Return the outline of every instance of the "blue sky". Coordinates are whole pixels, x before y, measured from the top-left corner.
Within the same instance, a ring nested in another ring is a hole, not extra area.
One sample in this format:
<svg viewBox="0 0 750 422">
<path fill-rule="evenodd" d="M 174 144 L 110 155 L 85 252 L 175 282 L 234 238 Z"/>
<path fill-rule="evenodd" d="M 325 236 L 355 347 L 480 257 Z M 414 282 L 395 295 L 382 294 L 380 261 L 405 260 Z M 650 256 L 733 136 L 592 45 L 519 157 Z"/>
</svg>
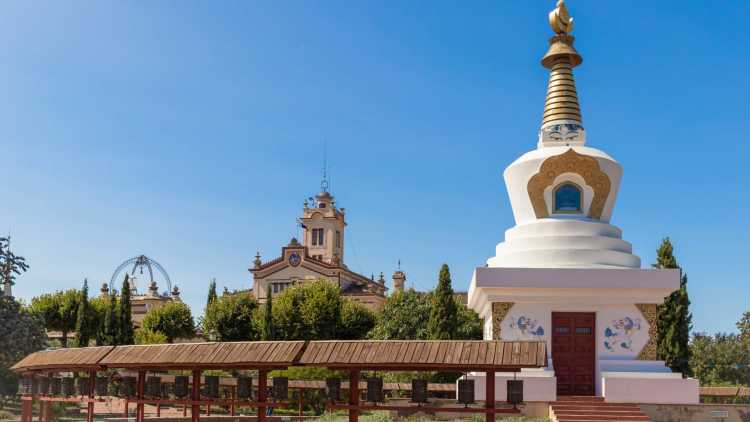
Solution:
<svg viewBox="0 0 750 422">
<path fill-rule="evenodd" d="M 348 211 L 347 264 L 357 272 L 391 274 L 400 258 L 410 282 L 421 290 L 433 287 L 441 263 L 450 263 L 456 290 L 466 289 L 473 267 L 482 265 L 513 221 L 501 173 L 517 156 L 535 147 L 548 75 L 539 64 L 551 32 L 545 18 L 555 1 L 452 1 L 51 2 L 0 2 L 0 179 L 0 232 L 12 232 L 14 251 L 27 257 L 32 269 L 16 285 L 17 296 L 27 299 L 44 291 L 80 286 L 86 276 L 96 290 L 122 260 L 144 253 L 163 264 L 196 315 L 202 312 L 208 281 L 215 276 L 220 287 L 247 288 L 252 283 L 247 268 L 256 250 L 271 259 L 297 230 L 295 223 L 303 200 L 319 190 L 323 143 L 327 145 L 334 195 Z M 662 237 L 671 236 L 688 277 L 696 330 L 729 330 L 750 305 L 744 259 L 750 235 L 748 183 L 747 94 L 750 89 L 747 20 L 749 2 L 668 1 L 615 3 L 589 0 L 570 0 L 578 49 L 585 61 L 575 72 L 590 146 L 605 150 L 624 165 L 625 174 L 613 220 L 648 266 Z"/>
</svg>

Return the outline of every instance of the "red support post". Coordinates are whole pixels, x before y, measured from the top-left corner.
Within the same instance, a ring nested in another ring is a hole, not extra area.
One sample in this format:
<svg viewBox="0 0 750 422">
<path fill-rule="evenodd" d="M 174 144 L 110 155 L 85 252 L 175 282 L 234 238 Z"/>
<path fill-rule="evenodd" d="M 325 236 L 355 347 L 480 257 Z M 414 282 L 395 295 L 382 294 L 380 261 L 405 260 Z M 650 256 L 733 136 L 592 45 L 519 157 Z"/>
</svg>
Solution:
<svg viewBox="0 0 750 422">
<path fill-rule="evenodd" d="M 161 402 L 159 401 L 157 401 L 156 406 L 156 416 L 159 417 L 161 416 Z"/>
<path fill-rule="evenodd" d="M 127 397 L 125 397 L 124 400 L 124 417 L 127 418 L 129 417 L 129 401 Z"/>
<path fill-rule="evenodd" d="M 264 422 L 266 419 L 266 406 L 265 406 L 267 398 L 267 375 L 268 371 L 264 369 L 259 369 L 258 389 L 258 393 L 257 422 Z"/>
<path fill-rule="evenodd" d="M 89 371 L 89 383 L 88 387 L 89 387 L 88 397 L 90 400 L 87 406 L 87 422 L 94 422 L 94 406 L 95 404 L 93 400 L 95 395 L 95 386 L 96 376 L 97 370 L 93 369 Z"/>
<path fill-rule="evenodd" d="M 22 407 L 21 422 L 33 422 L 33 393 L 32 391 L 32 395 L 26 394 L 22 395 Z M 24 374 L 24 378 L 34 377 L 30 374 L 29 374 Z"/>
<path fill-rule="evenodd" d="M 485 407 L 488 409 L 495 409 L 495 371 L 487 371 L 486 374 L 485 402 Z M 487 412 L 485 415 L 486 422 L 495 421 L 495 414 L 492 412 Z"/>
<path fill-rule="evenodd" d="M 230 410 L 230 414 L 231 416 L 235 416 L 236 410 L 235 406 L 236 400 L 236 387 L 234 386 L 230 386 L 231 396 L 232 402 L 231 400 Z"/>
<path fill-rule="evenodd" d="M 303 416 L 304 402 L 304 394 L 305 390 L 304 388 L 300 388 L 298 389 L 299 395 L 298 416 L 301 417 Z"/>
<path fill-rule="evenodd" d="M 192 389 L 191 400 L 192 398 L 191 412 L 192 422 L 200 422 L 200 405 L 197 403 L 200 399 L 201 370 L 193 370 L 192 375 L 193 378 L 192 383 Z"/>
<path fill-rule="evenodd" d="M 144 404 L 142 401 L 144 397 L 145 378 L 146 372 L 140 369 L 138 373 L 137 386 L 137 398 L 138 400 L 136 408 L 136 422 L 143 422 L 144 418 Z"/>
<path fill-rule="evenodd" d="M 360 372 L 356 369 L 350 370 L 349 389 L 349 405 L 352 406 L 349 410 L 349 422 L 358 422 L 359 408 L 359 382 Z"/>
</svg>

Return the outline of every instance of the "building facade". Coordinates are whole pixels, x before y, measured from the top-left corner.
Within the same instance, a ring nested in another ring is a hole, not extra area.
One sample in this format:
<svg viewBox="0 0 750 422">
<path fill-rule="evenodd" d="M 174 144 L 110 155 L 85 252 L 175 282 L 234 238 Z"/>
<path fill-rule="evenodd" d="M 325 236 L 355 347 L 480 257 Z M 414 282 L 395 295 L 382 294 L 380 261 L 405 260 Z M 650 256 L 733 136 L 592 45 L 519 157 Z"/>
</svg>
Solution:
<svg viewBox="0 0 750 422">
<path fill-rule="evenodd" d="M 679 286 L 680 272 L 672 269 L 641 269 L 641 259 L 632 253 L 631 244 L 622 239 L 622 231 L 610 222 L 616 202 L 623 167 L 603 151 L 587 146 L 573 71 L 583 60 L 573 46 L 572 21 L 562 0 L 550 16 L 550 23 L 555 33 L 541 64 L 550 71 L 546 101 L 536 149 L 524 154 L 505 169 L 504 177 L 516 225 L 505 232 L 505 240 L 498 244 L 494 255 L 474 271 L 468 294 L 468 305 L 484 318 L 484 339 L 544 341 L 548 347 L 549 367 L 542 371 L 524 371 L 520 375 L 525 381 L 525 398 L 530 401 L 552 401 L 562 395 L 599 395 L 612 402 L 669 403 L 698 403 L 698 381 L 671 372 L 656 356 L 657 306 Z M 504 394 L 504 381 L 499 381 L 497 394 Z"/>
<path fill-rule="evenodd" d="M 249 271 L 253 274 L 253 284 L 252 293 L 259 302 L 265 302 L 270 291 L 272 295 L 277 295 L 293 285 L 319 279 L 326 279 L 340 286 L 343 296 L 356 300 L 373 309 L 380 307 L 385 299 L 385 281 L 381 273 L 379 280 L 359 274 L 349 269 L 344 262 L 345 252 L 345 209 L 337 207 L 334 198 L 327 190 L 324 182 L 322 191 L 310 201 L 305 201 L 299 222 L 303 228 L 302 243 L 294 237 L 287 246 L 282 247 L 280 256 L 264 263 L 258 253 Z"/>
</svg>

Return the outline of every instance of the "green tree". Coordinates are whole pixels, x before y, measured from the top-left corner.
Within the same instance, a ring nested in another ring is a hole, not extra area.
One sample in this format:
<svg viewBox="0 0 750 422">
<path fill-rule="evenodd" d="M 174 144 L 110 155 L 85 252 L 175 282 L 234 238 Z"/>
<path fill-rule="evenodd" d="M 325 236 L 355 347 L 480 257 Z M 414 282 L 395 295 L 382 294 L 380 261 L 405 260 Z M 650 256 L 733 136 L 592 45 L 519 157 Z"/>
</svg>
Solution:
<svg viewBox="0 0 750 422">
<path fill-rule="evenodd" d="M 443 264 L 440 271 L 438 284 L 432 295 L 432 305 L 428 322 L 428 338 L 432 340 L 449 340 L 455 338 L 458 318 L 458 312 L 451 283 L 451 278 L 449 268 L 447 264 Z"/>
<path fill-rule="evenodd" d="M 43 294 L 32 299 L 31 308 L 32 312 L 40 317 L 44 322 L 44 326 L 47 330 L 54 331 L 60 331 L 61 335 L 61 342 L 63 347 L 67 347 L 68 334 L 76 329 L 77 314 L 80 298 L 80 291 L 73 289 L 63 291 L 58 291 L 54 293 Z"/>
<path fill-rule="evenodd" d="M 276 340 L 315 340 L 334 339 L 339 328 L 341 311 L 341 299 L 340 288 L 336 285 L 324 279 L 295 285 L 283 291 L 274 302 L 272 309 Z"/>
<path fill-rule="evenodd" d="M 92 334 L 96 332 L 92 327 L 94 322 L 91 308 L 89 303 L 88 294 L 88 284 L 87 279 L 84 280 L 83 286 L 80 292 L 80 297 L 78 301 L 78 306 L 76 314 L 76 322 L 77 344 L 78 347 L 84 347 L 88 346 Z"/>
<path fill-rule="evenodd" d="M 216 284 L 216 283 L 215 279 L 212 279 L 209 285 L 206 307 L 207 308 L 217 299 Z"/>
<path fill-rule="evenodd" d="M 457 315 L 457 324 L 454 339 L 461 340 L 481 340 L 483 337 L 483 325 L 482 320 L 476 312 L 457 300 L 456 299 Z"/>
<path fill-rule="evenodd" d="M 273 317 L 273 294 L 271 289 L 269 289 L 267 295 L 266 302 L 264 306 L 262 332 L 262 340 L 270 341 L 275 340 L 275 327 Z"/>
<path fill-rule="evenodd" d="M 430 295 L 417 292 L 412 288 L 401 291 L 397 291 L 387 297 L 376 317 L 376 323 L 368 336 L 374 339 L 389 340 L 422 340 L 427 339 L 427 327 L 431 306 Z"/>
<path fill-rule="evenodd" d="M 132 319 L 131 298 L 131 292 L 129 278 L 128 274 L 126 274 L 123 283 L 120 296 L 118 314 L 117 318 L 120 325 L 118 331 L 119 338 L 116 344 L 125 345 L 134 344 L 134 331 Z"/>
<path fill-rule="evenodd" d="M 0 396 L 16 394 L 18 375 L 8 370 L 11 366 L 30 353 L 43 349 L 47 341 L 47 337 L 44 326 L 44 322 L 40 316 L 25 309 L 11 297 L 1 296 L 0 301 Z"/>
<path fill-rule="evenodd" d="M 741 335 L 718 333 L 713 336 L 701 333 L 694 335 L 691 341 L 690 366 L 695 377 L 700 380 L 701 385 L 707 386 L 746 385 L 750 384 L 750 355 L 748 345 L 741 339 Z"/>
<path fill-rule="evenodd" d="M 348 340 L 362 339 L 366 338 L 369 332 L 374 328 L 376 318 L 375 313 L 360 303 L 354 300 L 345 300 L 342 301 L 340 329 L 337 338 Z"/>
<path fill-rule="evenodd" d="M 136 344 L 163 344 L 168 343 L 168 339 L 164 334 L 160 332 L 156 332 L 144 328 L 138 329 L 135 334 L 135 338 Z"/>
<path fill-rule="evenodd" d="M 205 332 L 215 333 L 217 341 L 241 341 L 258 340 L 259 334 L 253 321 L 255 312 L 258 307 L 256 300 L 249 294 L 244 293 L 233 295 L 225 295 L 212 301 L 208 304 L 202 324 Z"/>
<path fill-rule="evenodd" d="M 99 296 L 92 298 L 89 302 L 91 314 L 92 332 L 97 346 L 105 345 L 104 332 L 104 321 L 109 299 L 108 295 L 106 296 Z"/>
<path fill-rule="evenodd" d="M 29 267 L 24 258 L 25 257 L 17 256 L 10 250 L 10 237 L 0 237 L 0 286 L 7 284 L 14 285 L 16 277 L 22 273 L 27 271 Z M 4 291 L 0 289 L 0 296 L 4 295 Z"/>
<path fill-rule="evenodd" d="M 680 281 L 680 287 L 669 295 L 658 308 L 657 337 L 657 353 L 674 372 L 680 372 L 686 377 L 689 373 L 690 353 L 689 344 L 692 319 L 689 309 L 690 302 L 687 289 L 687 275 L 683 274 Z M 664 269 L 671 268 L 680 268 L 673 252 L 673 245 L 667 236 L 662 242 L 657 251 L 657 261 L 652 267 Z"/>
<path fill-rule="evenodd" d="M 114 291 L 112 291 L 107 298 L 101 330 L 102 345 L 118 345 L 121 338 L 119 331 L 121 325 L 119 320 L 118 303 L 117 297 Z"/>
<path fill-rule="evenodd" d="M 189 307 L 185 304 L 181 302 L 170 302 L 162 306 L 151 310 L 145 315 L 141 328 L 156 333 L 161 333 L 166 337 L 167 343 L 172 343 L 177 338 L 192 338 L 195 334 L 195 327 L 193 318 Z"/>
</svg>

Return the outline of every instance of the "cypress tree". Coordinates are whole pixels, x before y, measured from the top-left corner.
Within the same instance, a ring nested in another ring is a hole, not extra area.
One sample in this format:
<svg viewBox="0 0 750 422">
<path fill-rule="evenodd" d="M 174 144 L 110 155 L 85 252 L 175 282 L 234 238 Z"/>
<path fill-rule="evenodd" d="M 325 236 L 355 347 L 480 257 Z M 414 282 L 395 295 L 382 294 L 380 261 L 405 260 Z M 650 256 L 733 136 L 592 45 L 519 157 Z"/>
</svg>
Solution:
<svg viewBox="0 0 750 422">
<path fill-rule="evenodd" d="M 208 308 L 209 305 L 217 299 L 216 287 L 216 283 L 215 279 L 212 279 L 209 285 L 209 287 L 206 306 Z"/>
<path fill-rule="evenodd" d="M 681 274 L 680 287 L 669 295 L 662 304 L 658 306 L 657 341 L 657 351 L 660 359 L 664 360 L 667 366 L 675 372 L 680 372 L 686 377 L 689 373 L 689 362 L 690 352 L 688 347 L 690 332 L 692 325 L 692 316 L 689 311 L 690 301 L 687 290 L 687 274 Z M 673 253 L 673 247 L 668 237 L 663 240 L 657 251 L 657 262 L 653 264 L 654 268 L 680 268 L 676 258 Z"/>
<path fill-rule="evenodd" d="M 119 309 L 118 316 L 120 328 L 119 329 L 119 337 L 118 344 L 125 345 L 134 344 L 134 330 L 132 322 L 131 305 L 131 293 L 129 279 L 128 275 L 126 274 L 122 287 L 120 300 L 119 303 Z"/>
<path fill-rule="evenodd" d="M 266 302 L 264 308 L 264 322 L 262 334 L 262 339 L 265 340 L 270 341 L 275 339 L 275 330 L 273 322 L 273 295 L 269 285 Z"/>
<path fill-rule="evenodd" d="M 119 344 L 119 325 L 117 302 L 117 298 L 114 290 L 109 296 L 106 311 L 105 309 L 104 321 L 102 326 L 103 334 L 102 332 L 103 345 L 115 345 Z"/>
<path fill-rule="evenodd" d="M 451 278 L 449 268 L 447 264 L 443 264 L 440 271 L 438 284 L 432 295 L 432 303 L 429 320 L 427 325 L 428 339 L 433 340 L 449 340 L 456 337 L 458 312 L 451 283 Z"/>
<path fill-rule="evenodd" d="M 84 279 L 83 287 L 80 293 L 80 297 L 78 305 L 76 322 L 77 344 L 78 347 L 84 347 L 88 346 L 92 332 L 92 326 L 90 305 L 88 299 L 88 288 L 87 279 Z"/>
</svg>

